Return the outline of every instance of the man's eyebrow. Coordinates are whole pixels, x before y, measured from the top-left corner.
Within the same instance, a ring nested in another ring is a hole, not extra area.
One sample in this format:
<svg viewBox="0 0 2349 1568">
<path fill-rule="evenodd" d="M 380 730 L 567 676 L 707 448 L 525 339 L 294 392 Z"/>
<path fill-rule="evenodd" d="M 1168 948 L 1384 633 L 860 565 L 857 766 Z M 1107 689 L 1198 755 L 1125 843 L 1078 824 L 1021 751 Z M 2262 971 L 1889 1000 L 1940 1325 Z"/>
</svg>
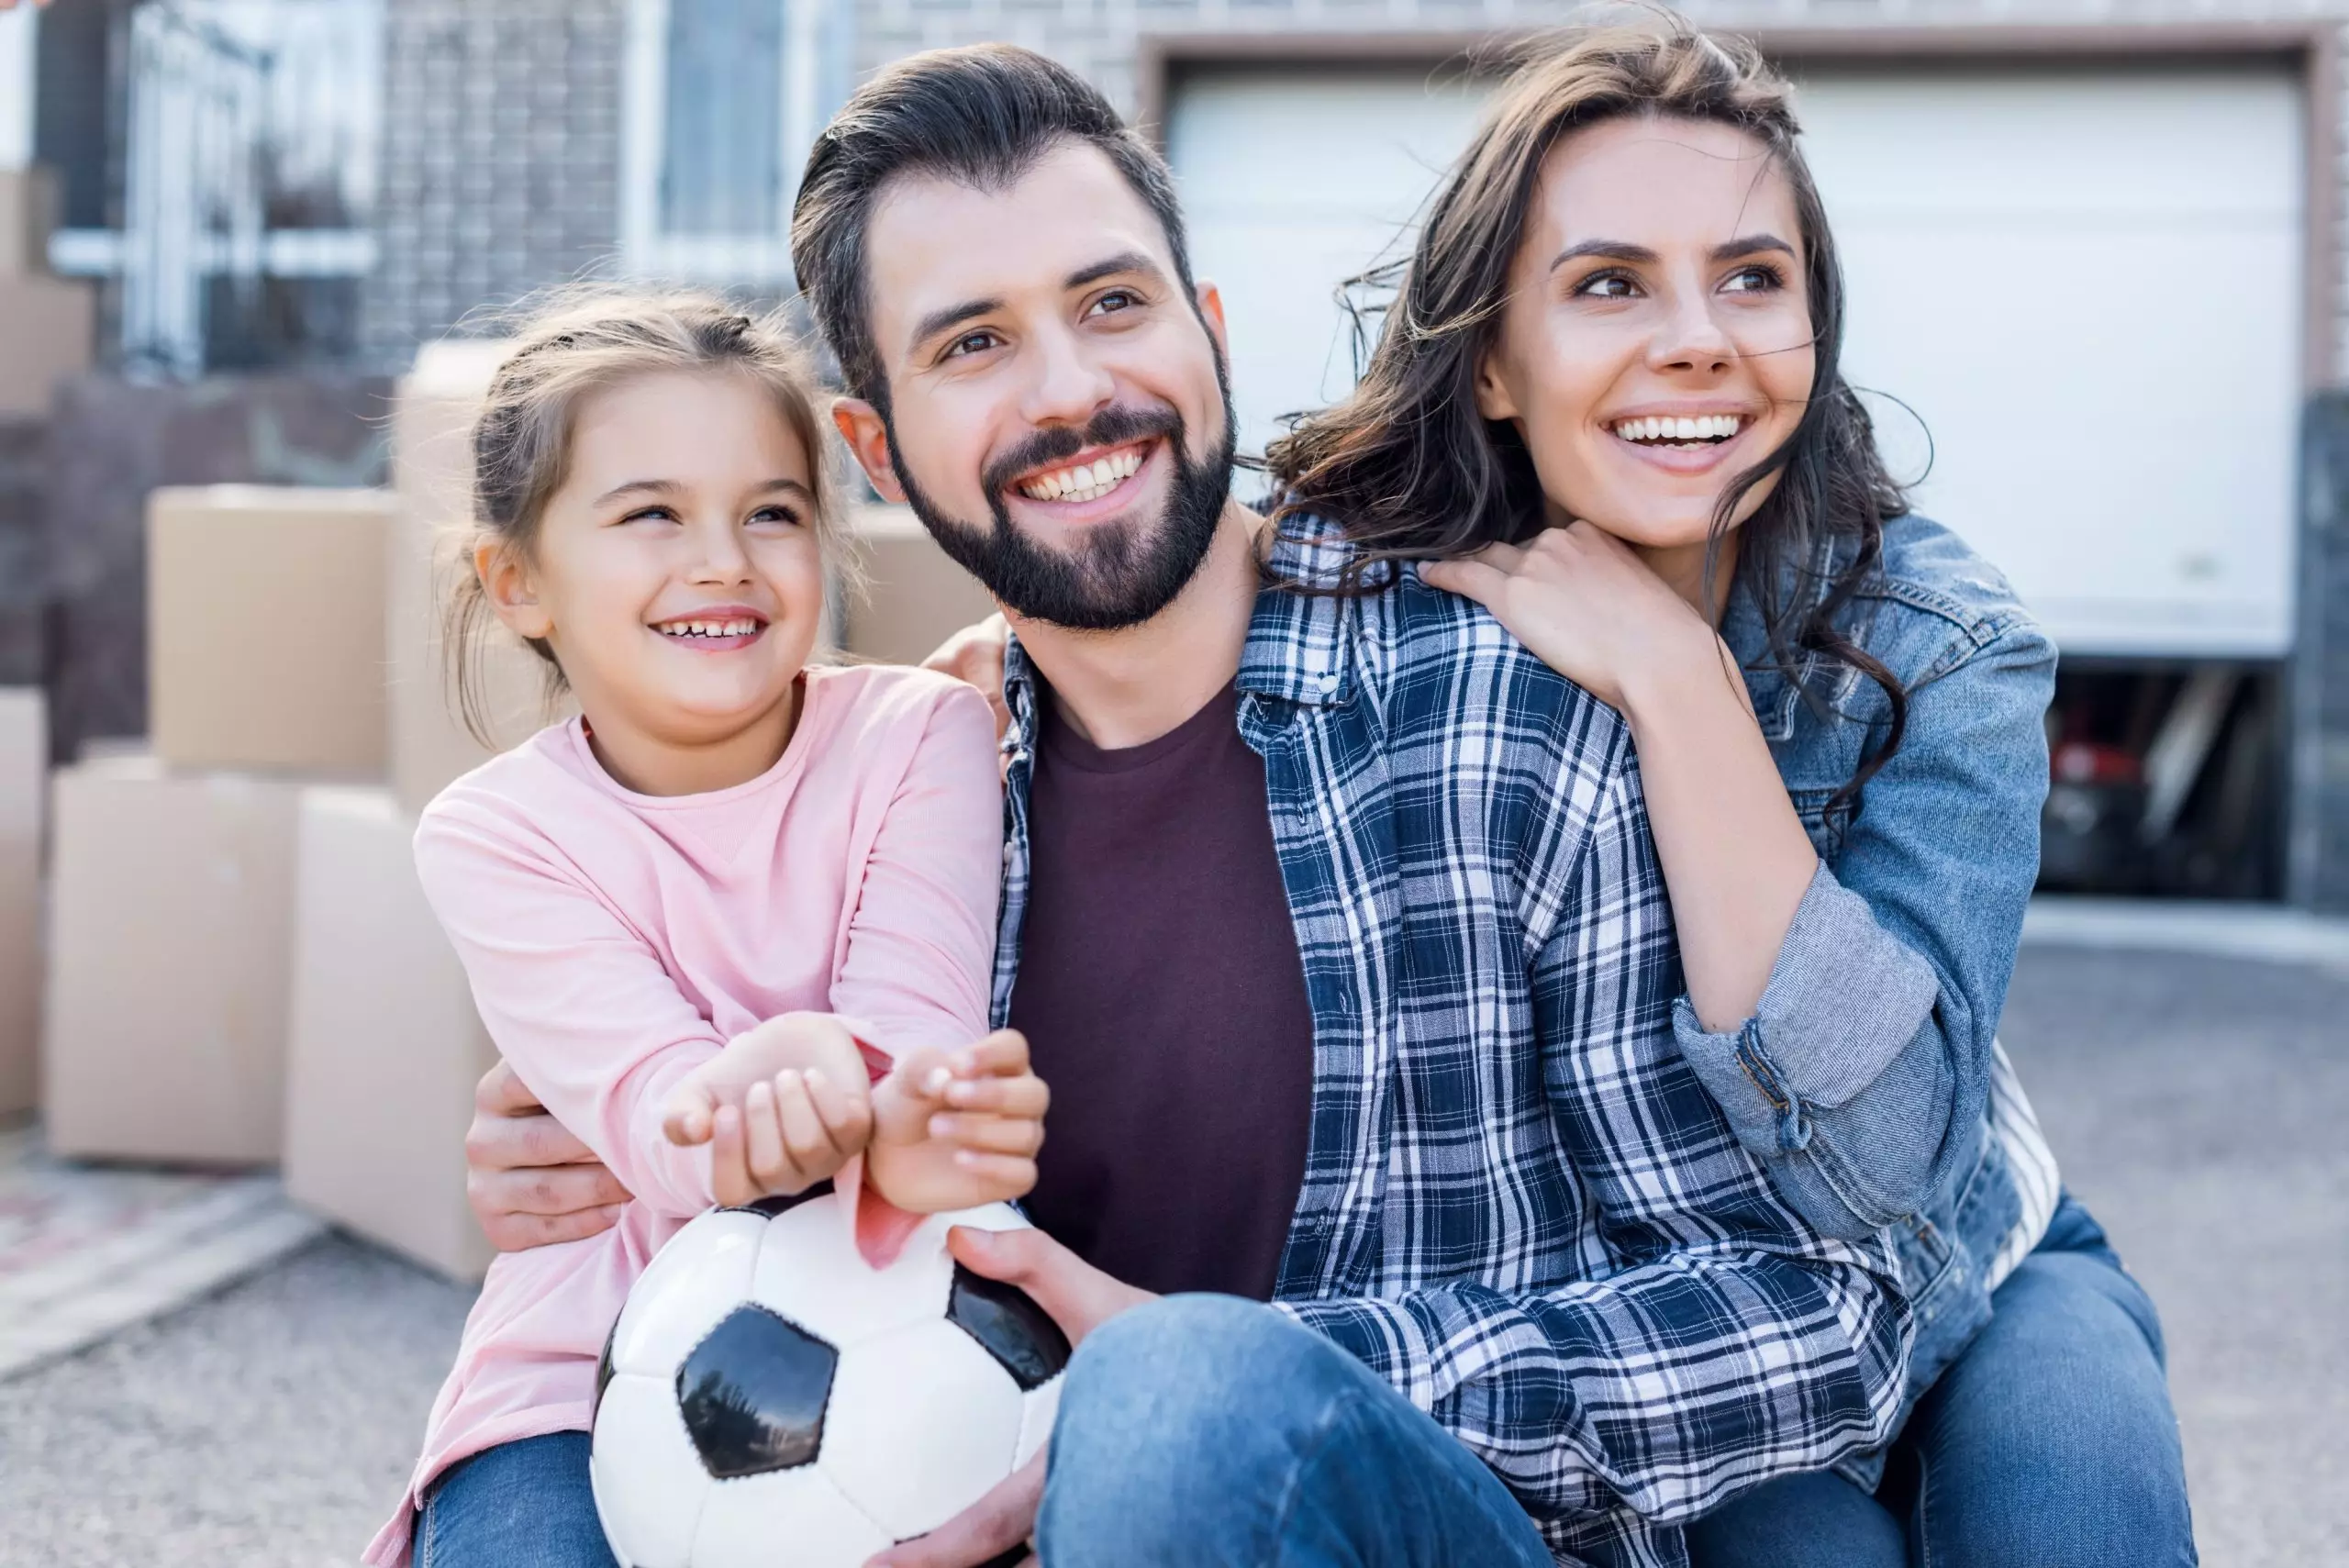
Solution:
<svg viewBox="0 0 2349 1568">
<path fill-rule="evenodd" d="M 1649 248 L 1618 240 L 1594 239 L 1573 245 L 1559 252 L 1549 265 L 1552 271 L 1572 261 L 1596 257 L 1635 264 L 1652 264 L 1659 260 L 1658 253 Z M 1716 262 L 1765 251 L 1775 251 L 1795 256 L 1795 246 L 1771 233 L 1763 232 L 1733 239 L 1710 248 L 1708 258 Z"/>
<path fill-rule="evenodd" d="M 1004 302 L 998 298 L 982 298 L 970 300 L 932 311 L 918 322 L 910 339 L 912 346 L 918 348 L 940 334 L 972 318 L 1002 309 Z"/>
<path fill-rule="evenodd" d="M 1141 273 L 1156 278 L 1163 276 L 1163 271 L 1154 259 L 1141 250 L 1130 250 L 1096 261 L 1071 273 L 1065 281 L 1065 287 L 1074 289 L 1121 273 Z"/>
</svg>

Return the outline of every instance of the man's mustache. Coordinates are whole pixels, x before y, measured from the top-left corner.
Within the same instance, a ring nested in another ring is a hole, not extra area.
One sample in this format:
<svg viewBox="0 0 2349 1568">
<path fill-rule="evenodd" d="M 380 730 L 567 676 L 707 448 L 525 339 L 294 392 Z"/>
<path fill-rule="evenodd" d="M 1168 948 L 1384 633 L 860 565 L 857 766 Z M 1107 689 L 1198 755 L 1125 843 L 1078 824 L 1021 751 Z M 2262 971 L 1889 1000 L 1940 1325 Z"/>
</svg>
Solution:
<svg viewBox="0 0 2349 1568">
<path fill-rule="evenodd" d="M 1004 493 L 1019 476 L 1067 460 L 1088 447 L 1120 445 L 1155 437 L 1179 439 L 1184 425 L 1181 416 L 1170 408 L 1139 408 L 1113 406 L 1097 412 L 1082 428 L 1063 426 L 1037 431 L 989 462 L 982 475 L 985 492 L 990 497 Z"/>
</svg>

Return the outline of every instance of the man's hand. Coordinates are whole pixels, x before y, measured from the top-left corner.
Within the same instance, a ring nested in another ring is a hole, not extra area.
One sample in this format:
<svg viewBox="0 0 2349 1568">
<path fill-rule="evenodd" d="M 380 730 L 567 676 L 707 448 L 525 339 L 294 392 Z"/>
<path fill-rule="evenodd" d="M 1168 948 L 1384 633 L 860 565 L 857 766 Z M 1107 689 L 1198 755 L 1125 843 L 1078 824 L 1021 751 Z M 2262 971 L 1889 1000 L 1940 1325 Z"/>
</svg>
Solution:
<svg viewBox="0 0 2349 1568">
<path fill-rule="evenodd" d="M 1004 696 L 1004 666 L 1009 633 L 1004 616 L 997 614 L 957 632 L 922 662 L 923 668 L 948 674 L 979 689 L 986 698 L 996 718 L 999 737 L 1009 728 L 1010 717 Z"/>
<path fill-rule="evenodd" d="M 609 1229 L 632 1195 L 595 1155 L 546 1111 L 502 1059 L 482 1078 L 475 1091 L 476 1113 L 466 1139 L 468 1201 L 484 1232 L 499 1251 L 518 1251 L 592 1236 Z"/>
<path fill-rule="evenodd" d="M 959 1226 L 949 1234 L 949 1248 L 956 1259 L 975 1273 L 1019 1286 L 1042 1307 L 1074 1345 L 1108 1318 L 1156 1297 L 1088 1265 L 1040 1229 L 989 1231 Z M 1028 1463 L 967 1509 L 926 1536 L 902 1543 L 871 1559 L 865 1568 L 980 1568 L 1030 1539 L 1045 1486 L 1047 1451 L 1041 1451 Z M 1025 1568 L 1037 1562 L 1032 1553 L 1022 1562 Z"/>
</svg>

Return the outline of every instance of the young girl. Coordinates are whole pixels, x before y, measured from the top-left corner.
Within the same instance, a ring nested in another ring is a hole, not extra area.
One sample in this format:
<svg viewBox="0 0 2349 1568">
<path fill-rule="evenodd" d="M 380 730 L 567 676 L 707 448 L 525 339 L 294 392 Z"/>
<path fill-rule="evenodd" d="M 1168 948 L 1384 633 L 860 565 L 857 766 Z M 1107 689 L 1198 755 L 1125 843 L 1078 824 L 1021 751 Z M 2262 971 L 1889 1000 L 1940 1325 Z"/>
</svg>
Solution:
<svg viewBox="0 0 2349 1568">
<path fill-rule="evenodd" d="M 825 597 L 824 553 L 837 521 L 811 382 L 784 333 L 710 298 L 591 295 L 558 307 L 529 327 L 495 378 L 474 435 L 476 566 L 451 611 L 461 694 L 472 694 L 462 652 L 488 616 L 528 642 L 576 696 L 580 713 L 453 784 L 427 809 L 416 839 L 421 880 L 462 960 L 492 1039 L 540 1100 L 624 1181 L 636 1198 L 604 1235 L 495 1259 L 434 1410 L 406 1500 L 367 1552 L 380 1565 L 417 1557 L 435 1567 L 610 1564 L 588 1485 L 587 1440 L 598 1353 L 629 1287 L 664 1240 L 702 1209 L 803 1190 L 829 1177 L 885 1200 L 859 1216 L 943 1210 L 1019 1195 L 1031 1185 L 1046 1095 L 1016 1034 L 984 1034 L 1000 867 L 999 798 L 992 719 L 977 693 L 921 671 L 809 667 Z"/>
<path fill-rule="evenodd" d="M 1687 975 L 1675 1022 L 1685 1058 L 1790 1205 L 1835 1235 L 1896 1225 L 1917 1332 L 1905 1429 L 1875 1462 L 1765 1485 L 1690 1531 L 1699 1563 L 2171 1564 L 2194 1561 L 2180 1458 L 2153 1308 L 2078 1204 L 2058 1197 L 2052 1160 L 1994 1037 L 2036 867 L 2054 651 L 1998 574 L 1951 533 L 1909 513 L 1837 363 L 1843 295 L 1824 211 L 1798 147 L 1787 87 L 1753 53 L 1664 20 L 1652 28 L 1586 34 L 1527 64 L 1503 89 L 1433 200 L 1363 383 L 1345 404 L 1305 422 L 1269 454 L 1290 524 L 1333 520 L 1376 562 L 1419 560 L 1423 582 L 1476 598 L 1548 662 L 1622 712 L 1631 727 Z"/>
</svg>

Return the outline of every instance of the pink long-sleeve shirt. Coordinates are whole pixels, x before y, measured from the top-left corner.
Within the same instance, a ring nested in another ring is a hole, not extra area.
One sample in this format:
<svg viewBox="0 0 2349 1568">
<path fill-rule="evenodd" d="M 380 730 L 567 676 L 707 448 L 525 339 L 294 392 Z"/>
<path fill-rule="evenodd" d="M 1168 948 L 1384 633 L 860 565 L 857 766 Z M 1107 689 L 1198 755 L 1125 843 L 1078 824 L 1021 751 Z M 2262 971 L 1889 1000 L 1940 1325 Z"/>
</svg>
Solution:
<svg viewBox="0 0 2349 1568">
<path fill-rule="evenodd" d="M 1001 868 L 1000 791 L 992 717 L 975 690 L 924 671 L 867 667 L 809 669 L 798 726 L 781 759 L 761 777 L 726 791 L 680 797 L 649 797 L 622 789 L 598 765 L 578 720 L 552 728 L 451 785 L 425 811 L 415 842 L 422 884 L 466 967 L 479 1011 L 494 1042 L 525 1084 L 636 1195 L 612 1229 L 588 1240 L 496 1257 L 467 1321 L 455 1366 L 434 1403 L 421 1456 L 399 1510 L 367 1550 L 368 1563 L 405 1563 L 414 1513 L 431 1480 L 457 1461 L 504 1442 L 589 1427 L 596 1362 L 630 1286 L 663 1241 L 713 1202 L 708 1151 L 670 1145 L 660 1126 L 669 1091 L 735 1034 L 783 1011 L 828 1011 L 857 1019 L 859 1036 L 885 1054 L 970 1042 L 985 1030 Z"/>
</svg>

